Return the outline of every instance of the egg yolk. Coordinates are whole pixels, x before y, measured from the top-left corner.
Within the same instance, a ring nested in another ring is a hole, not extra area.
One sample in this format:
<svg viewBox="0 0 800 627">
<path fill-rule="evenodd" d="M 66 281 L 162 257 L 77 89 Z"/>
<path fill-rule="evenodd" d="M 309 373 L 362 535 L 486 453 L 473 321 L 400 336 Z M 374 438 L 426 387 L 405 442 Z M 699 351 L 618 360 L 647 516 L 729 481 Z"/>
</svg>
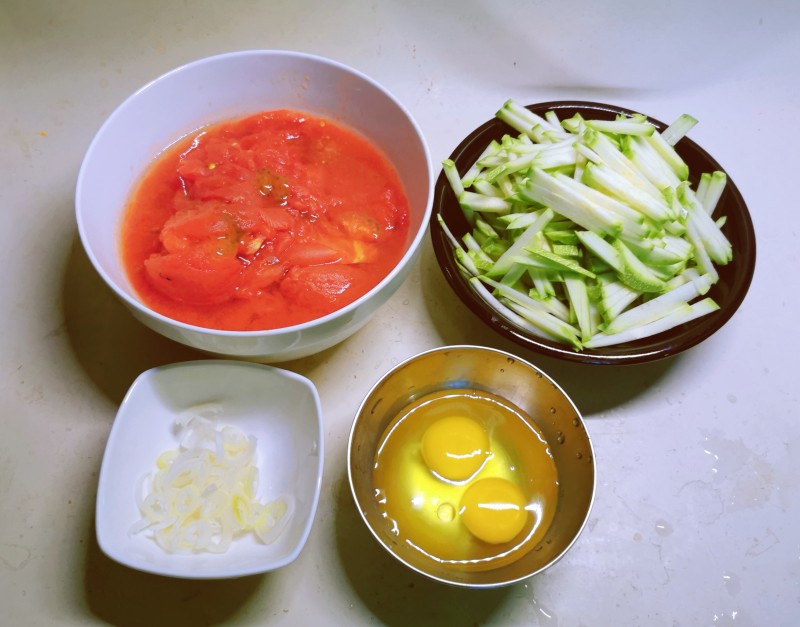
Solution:
<svg viewBox="0 0 800 627">
<path fill-rule="evenodd" d="M 459 512 L 463 523 L 472 535 L 486 543 L 497 544 L 508 542 L 518 535 L 526 524 L 528 513 L 525 508 L 525 498 L 520 488 L 509 480 L 497 477 L 493 477 L 477 481 L 468 487 L 462 498 Z"/>
<path fill-rule="evenodd" d="M 444 479 L 452 481 L 463 481 L 471 477 L 481 468 L 489 452 L 489 437 L 481 425 L 472 419 L 462 416 L 449 416 L 437 420 L 426 429 L 421 440 L 422 457 L 429 469 Z"/>
</svg>

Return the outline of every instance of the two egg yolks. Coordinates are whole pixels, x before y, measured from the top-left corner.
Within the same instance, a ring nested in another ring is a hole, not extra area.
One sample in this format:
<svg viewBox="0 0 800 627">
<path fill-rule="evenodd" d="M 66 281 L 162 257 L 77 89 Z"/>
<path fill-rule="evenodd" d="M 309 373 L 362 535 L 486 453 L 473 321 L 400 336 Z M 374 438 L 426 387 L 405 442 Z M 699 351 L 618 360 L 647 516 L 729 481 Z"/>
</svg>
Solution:
<svg viewBox="0 0 800 627">
<path fill-rule="evenodd" d="M 426 429 L 421 439 L 421 451 L 424 462 L 431 471 L 443 480 L 454 482 L 465 482 L 478 473 L 491 454 L 489 437 L 481 425 L 474 420 L 463 416 L 448 416 L 437 420 Z M 462 497 L 459 509 L 461 520 L 471 534 L 482 541 L 493 544 L 508 542 L 518 535 L 525 525 L 528 513 L 525 508 L 525 497 L 520 488 L 509 480 L 497 476 L 478 480 L 468 486 Z"/>
</svg>

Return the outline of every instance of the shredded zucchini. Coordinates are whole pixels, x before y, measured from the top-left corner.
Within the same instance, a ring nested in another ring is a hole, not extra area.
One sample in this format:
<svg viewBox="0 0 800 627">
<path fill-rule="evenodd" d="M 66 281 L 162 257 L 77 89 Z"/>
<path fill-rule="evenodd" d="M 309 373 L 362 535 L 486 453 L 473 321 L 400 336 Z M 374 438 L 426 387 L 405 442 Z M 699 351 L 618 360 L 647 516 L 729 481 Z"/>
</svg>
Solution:
<svg viewBox="0 0 800 627">
<path fill-rule="evenodd" d="M 496 114 L 513 129 L 499 141 L 492 141 L 462 177 L 451 160 L 443 161 L 443 171 L 473 231 L 458 243 L 439 215 L 460 267 L 473 289 L 497 312 L 533 334 L 567 344 L 577 351 L 632 341 L 665 331 L 717 310 L 719 306 L 704 294 L 719 280 L 717 267 L 731 262 L 733 255 L 731 243 L 722 231 L 726 216 L 713 216 L 728 181 L 724 172 L 701 173 L 696 189 L 689 184 L 689 168 L 674 147 L 698 121 L 685 113 L 661 133 L 642 114 L 619 115 L 613 120 L 590 120 L 578 115 L 561 121 L 553 110 L 541 117 L 509 99 Z"/>
</svg>

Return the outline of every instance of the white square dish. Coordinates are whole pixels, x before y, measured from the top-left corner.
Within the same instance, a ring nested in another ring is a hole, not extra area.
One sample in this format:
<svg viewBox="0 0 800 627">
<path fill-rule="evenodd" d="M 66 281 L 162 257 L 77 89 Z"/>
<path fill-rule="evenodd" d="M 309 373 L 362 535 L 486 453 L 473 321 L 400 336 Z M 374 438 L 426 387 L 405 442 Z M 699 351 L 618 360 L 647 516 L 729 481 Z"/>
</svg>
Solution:
<svg viewBox="0 0 800 627">
<path fill-rule="evenodd" d="M 219 360 L 199 360 L 155 368 L 142 373 L 131 386 L 120 407 L 109 436 L 100 471 L 96 508 L 96 533 L 100 548 L 111 558 L 127 566 L 143 571 L 173 577 L 203 579 L 238 577 L 266 572 L 287 565 L 297 558 L 310 533 L 319 498 L 323 464 L 322 416 L 319 397 L 315 387 L 308 379 L 291 372 L 260 364 Z M 226 553 L 169 554 L 143 533 L 130 533 L 131 528 L 141 516 L 135 497 L 142 477 L 154 469 L 157 457 L 165 451 L 179 448 L 179 439 L 174 427 L 176 417 L 188 408 L 205 403 L 216 403 L 221 409 L 219 421 L 234 426 L 257 438 L 258 498 L 267 502 L 284 494 L 293 494 L 296 507 L 293 517 L 278 539 L 270 544 L 263 544 L 250 534 L 235 539 Z"/>
</svg>

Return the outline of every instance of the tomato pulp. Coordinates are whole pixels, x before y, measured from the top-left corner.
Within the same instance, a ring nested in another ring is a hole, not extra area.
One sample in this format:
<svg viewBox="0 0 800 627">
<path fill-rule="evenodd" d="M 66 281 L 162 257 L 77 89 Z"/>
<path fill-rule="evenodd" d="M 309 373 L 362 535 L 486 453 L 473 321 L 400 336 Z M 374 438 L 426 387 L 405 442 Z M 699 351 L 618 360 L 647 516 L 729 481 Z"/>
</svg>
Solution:
<svg viewBox="0 0 800 627">
<path fill-rule="evenodd" d="M 408 202 L 396 172 L 382 154 L 361 136 L 329 120 L 288 110 L 266 112 L 209 126 L 176 143 L 159 157 L 140 180 L 125 211 L 121 232 L 122 261 L 135 290 L 147 306 L 168 317 L 197 326 L 229 330 L 263 330 L 290 326 L 325 316 L 356 300 L 380 282 L 402 258 L 408 238 Z"/>
</svg>

